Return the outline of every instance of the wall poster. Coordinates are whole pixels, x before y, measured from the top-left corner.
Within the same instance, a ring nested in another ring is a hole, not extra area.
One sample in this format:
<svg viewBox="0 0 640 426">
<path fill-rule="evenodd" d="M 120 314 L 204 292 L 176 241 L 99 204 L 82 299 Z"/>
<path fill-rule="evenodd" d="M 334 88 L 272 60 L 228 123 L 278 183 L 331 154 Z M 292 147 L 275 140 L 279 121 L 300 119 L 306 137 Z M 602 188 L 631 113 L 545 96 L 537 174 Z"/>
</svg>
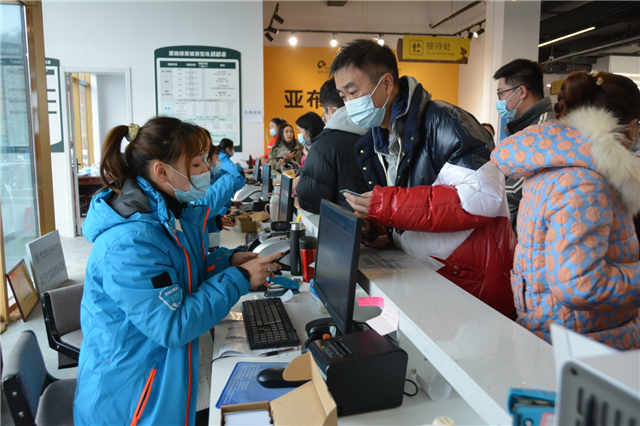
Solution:
<svg viewBox="0 0 640 426">
<path fill-rule="evenodd" d="M 62 115 L 61 108 L 60 75 L 60 63 L 58 59 L 49 58 L 45 58 L 46 78 L 47 96 L 49 119 L 49 129 L 51 152 L 64 152 Z"/>
<path fill-rule="evenodd" d="M 217 47 L 201 46 L 172 46 L 156 49 L 154 53 L 156 86 L 156 114 L 170 116 L 194 123 L 207 129 L 211 134 L 213 142 L 216 146 L 222 138 L 228 138 L 233 141 L 237 151 L 242 151 L 241 73 L 240 52 L 235 50 Z"/>
</svg>

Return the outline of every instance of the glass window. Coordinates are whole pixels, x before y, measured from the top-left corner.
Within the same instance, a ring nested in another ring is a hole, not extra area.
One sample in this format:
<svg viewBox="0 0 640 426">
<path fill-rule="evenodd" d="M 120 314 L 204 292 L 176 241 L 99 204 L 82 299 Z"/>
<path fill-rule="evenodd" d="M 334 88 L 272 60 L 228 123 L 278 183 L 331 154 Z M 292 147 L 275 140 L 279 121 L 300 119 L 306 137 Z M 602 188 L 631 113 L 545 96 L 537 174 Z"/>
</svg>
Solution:
<svg viewBox="0 0 640 426">
<path fill-rule="evenodd" d="M 26 257 L 25 244 L 36 238 L 39 234 L 35 192 L 34 187 L 34 156 L 30 109 L 30 89 L 29 85 L 24 12 L 24 6 L 1 4 L 0 9 L 0 166 L 0 177 L 1 219 L 3 224 L 5 264 L 8 271 Z"/>
</svg>

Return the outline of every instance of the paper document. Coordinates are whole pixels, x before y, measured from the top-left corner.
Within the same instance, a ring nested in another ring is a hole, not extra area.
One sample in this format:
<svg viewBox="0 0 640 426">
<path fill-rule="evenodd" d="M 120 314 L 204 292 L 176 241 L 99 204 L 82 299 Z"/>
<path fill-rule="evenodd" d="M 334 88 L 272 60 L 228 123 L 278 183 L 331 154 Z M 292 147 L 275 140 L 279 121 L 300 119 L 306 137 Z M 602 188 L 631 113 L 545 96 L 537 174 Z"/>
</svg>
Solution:
<svg viewBox="0 0 640 426">
<path fill-rule="evenodd" d="M 396 308 L 387 303 L 387 305 L 379 316 L 366 321 L 367 324 L 381 335 L 385 335 L 397 330 L 399 325 L 399 314 Z"/>
</svg>

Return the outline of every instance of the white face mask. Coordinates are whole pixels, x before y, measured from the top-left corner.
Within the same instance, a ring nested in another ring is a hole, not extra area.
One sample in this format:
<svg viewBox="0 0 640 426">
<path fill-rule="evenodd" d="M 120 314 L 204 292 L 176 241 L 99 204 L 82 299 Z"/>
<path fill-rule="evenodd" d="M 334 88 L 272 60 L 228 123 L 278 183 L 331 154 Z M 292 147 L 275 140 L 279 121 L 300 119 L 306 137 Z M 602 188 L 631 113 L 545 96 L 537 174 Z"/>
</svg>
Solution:
<svg viewBox="0 0 640 426">
<path fill-rule="evenodd" d="M 192 201 L 196 201 L 204 197 L 209 186 L 210 182 L 210 171 L 205 172 L 191 177 L 190 188 L 187 192 L 181 190 L 174 187 L 167 181 L 167 183 L 174 191 L 175 196 L 177 200 L 182 203 Z M 167 164 L 168 167 L 175 171 L 175 172 L 189 180 L 189 178 L 172 167 Z"/>
<path fill-rule="evenodd" d="M 366 129 L 380 126 L 384 118 L 386 107 L 389 97 L 388 95 L 384 105 L 380 108 L 375 107 L 372 97 L 384 77 L 383 75 L 372 92 L 372 93 L 350 101 L 346 102 L 345 105 L 348 114 L 352 121 L 359 127 Z"/>
</svg>

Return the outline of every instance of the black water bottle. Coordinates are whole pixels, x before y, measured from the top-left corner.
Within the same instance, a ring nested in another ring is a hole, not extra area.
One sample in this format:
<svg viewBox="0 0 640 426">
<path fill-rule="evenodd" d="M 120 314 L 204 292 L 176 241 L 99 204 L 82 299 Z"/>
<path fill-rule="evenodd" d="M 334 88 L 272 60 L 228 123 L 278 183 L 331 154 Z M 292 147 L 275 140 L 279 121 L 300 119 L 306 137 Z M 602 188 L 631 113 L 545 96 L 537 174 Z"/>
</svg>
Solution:
<svg viewBox="0 0 640 426">
<path fill-rule="evenodd" d="M 300 238 L 305 236 L 305 230 L 304 226 L 300 223 L 291 222 L 290 237 L 290 269 L 291 275 L 296 276 L 302 276 L 302 268 L 300 254 L 300 247 L 299 242 Z"/>
</svg>

